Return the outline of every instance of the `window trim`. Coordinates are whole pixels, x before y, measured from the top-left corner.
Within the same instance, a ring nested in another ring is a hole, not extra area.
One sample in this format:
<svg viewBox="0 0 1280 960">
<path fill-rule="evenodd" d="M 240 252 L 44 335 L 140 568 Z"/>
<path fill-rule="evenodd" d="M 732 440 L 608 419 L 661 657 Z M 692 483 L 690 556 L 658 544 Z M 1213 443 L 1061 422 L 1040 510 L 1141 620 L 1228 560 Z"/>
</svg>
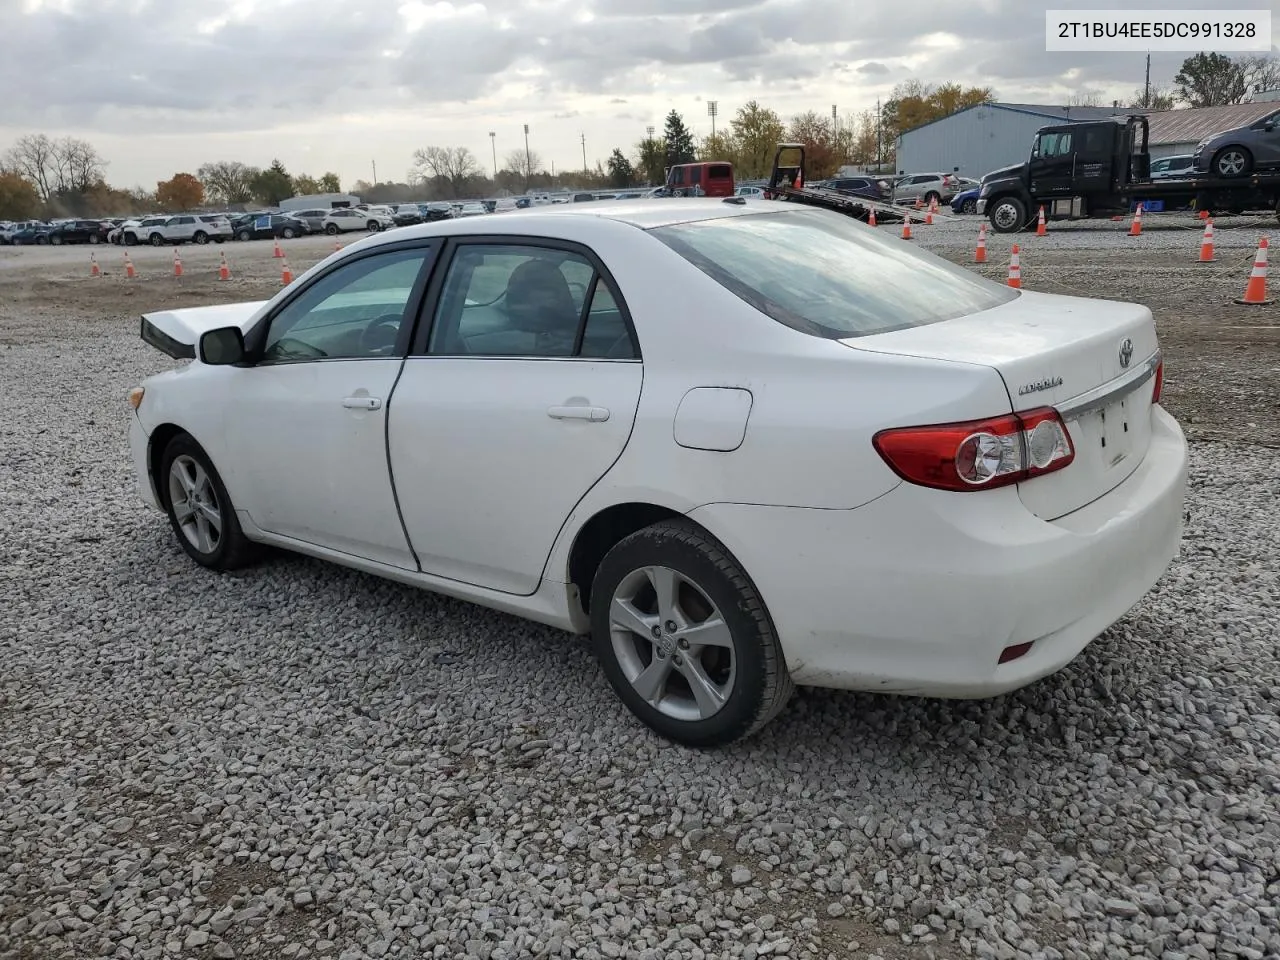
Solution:
<svg viewBox="0 0 1280 960">
<path fill-rule="evenodd" d="M 289 364 L 320 362 L 344 362 L 394 359 L 403 361 L 413 337 L 429 282 L 436 272 L 442 257 L 440 238 L 424 238 L 380 245 L 342 259 L 309 279 L 286 297 L 274 305 L 247 330 L 245 337 L 246 351 L 251 359 L 248 365 L 274 367 L 283 364 L 263 364 L 261 360 L 271 325 L 280 314 L 324 279 L 354 263 L 387 254 L 413 250 L 425 250 L 432 258 L 427 270 L 420 270 L 405 306 L 405 317 L 397 338 L 395 352 L 389 357 L 337 357 L 295 361 Z"/>
<path fill-rule="evenodd" d="M 434 268 L 415 323 L 413 336 L 407 355 L 411 359 L 495 361 L 511 360 L 567 362 L 643 363 L 642 352 L 630 310 L 615 278 L 595 252 L 583 244 L 558 238 L 508 234 L 478 234 L 447 238 Z M 585 333 L 585 314 L 589 313 L 598 277 L 603 277 L 611 291 L 630 338 L 634 355 L 630 358 L 562 357 L 437 353 L 430 353 L 427 348 L 432 334 L 444 286 L 459 248 L 479 245 L 538 247 L 576 254 L 584 258 L 596 273 L 583 304 L 584 316 L 580 316 L 578 330 L 575 336 L 575 355 L 580 348 L 580 339 Z"/>
</svg>

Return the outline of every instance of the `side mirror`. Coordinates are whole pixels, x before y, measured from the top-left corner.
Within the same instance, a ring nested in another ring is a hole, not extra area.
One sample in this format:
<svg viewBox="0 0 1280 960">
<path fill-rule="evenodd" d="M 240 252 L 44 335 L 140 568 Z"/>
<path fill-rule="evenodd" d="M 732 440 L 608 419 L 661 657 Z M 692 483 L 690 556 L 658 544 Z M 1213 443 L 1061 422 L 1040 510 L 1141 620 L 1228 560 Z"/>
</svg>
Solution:
<svg viewBox="0 0 1280 960">
<path fill-rule="evenodd" d="M 229 326 L 208 331 L 201 335 L 199 342 L 199 351 L 201 362 L 210 365 L 230 365 L 244 362 L 246 355 L 242 329 L 235 326 Z"/>
</svg>

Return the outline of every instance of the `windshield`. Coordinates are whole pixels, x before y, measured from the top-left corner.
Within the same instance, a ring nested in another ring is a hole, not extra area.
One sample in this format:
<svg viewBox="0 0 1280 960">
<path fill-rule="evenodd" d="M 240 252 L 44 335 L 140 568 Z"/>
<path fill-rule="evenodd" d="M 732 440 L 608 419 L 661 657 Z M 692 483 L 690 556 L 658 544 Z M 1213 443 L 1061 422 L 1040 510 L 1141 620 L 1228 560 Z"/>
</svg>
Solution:
<svg viewBox="0 0 1280 960">
<path fill-rule="evenodd" d="M 990 309 L 1016 298 L 1018 291 L 985 279 L 968 270 L 843 215 L 821 210 L 791 210 L 683 223 L 650 229 L 652 234 L 746 302 L 777 321 L 806 333 L 836 339 L 869 335 L 934 323 Z"/>
</svg>

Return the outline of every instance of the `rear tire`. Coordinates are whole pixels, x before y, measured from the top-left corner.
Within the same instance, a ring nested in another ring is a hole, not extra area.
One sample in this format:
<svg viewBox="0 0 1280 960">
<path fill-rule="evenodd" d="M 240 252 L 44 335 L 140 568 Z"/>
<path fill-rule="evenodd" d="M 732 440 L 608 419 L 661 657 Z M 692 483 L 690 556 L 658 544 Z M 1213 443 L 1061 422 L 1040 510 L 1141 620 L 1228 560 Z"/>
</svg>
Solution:
<svg viewBox="0 0 1280 960">
<path fill-rule="evenodd" d="M 296 235 L 293 229 L 289 227 L 285 227 L 287 228 L 282 229 L 281 234 L 282 238 L 287 239 L 293 239 Z"/>
<path fill-rule="evenodd" d="M 237 235 L 237 240 L 244 242 L 252 239 L 252 233 L 248 230 L 241 230 Z"/>
<path fill-rule="evenodd" d="M 1223 148 L 1215 154 L 1211 163 L 1211 172 L 1219 176 L 1227 178 L 1241 177 L 1249 174 L 1252 170 L 1254 163 L 1251 152 L 1246 148 L 1234 145 Z"/>
<path fill-rule="evenodd" d="M 339 234 L 339 229 L 335 223 L 331 223 L 326 226 L 325 231 L 327 235 L 333 236 Z"/>
<path fill-rule="evenodd" d="M 54 235 L 50 237 L 50 243 L 53 245 L 62 245 L 63 243 L 62 237 L 58 235 Z"/>
<path fill-rule="evenodd" d="M 101 241 L 101 237 L 97 234 L 90 234 L 88 240 L 91 245 L 98 245 Z"/>
<path fill-rule="evenodd" d="M 190 435 L 183 433 L 174 437 L 166 448 L 161 461 L 161 471 L 156 484 L 161 493 L 172 528 L 183 550 L 199 564 L 210 569 L 225 571 L 235 569 L 249 563 L 257 552 L 256 546 L 244 536 L 231 500 L 217 472 L 207 455 Z"/>
<path fill-rule="evenodd" d="M 203 245 L 209 243 L 209 235 L 204 231 L 197 231 L 193 236 L 193 240 L 196 244 Z"/>
<path fill-rule="evenodd" d="M 726 547 L 701 528 L 685 519 L 654 524 L 621 540 L 606 555 L 593 578 L 590 628 L 596 655 L 609 682 L 633 714 L 661 736 L 693 747 L 723 746 L 756 733 L 782 711 L 794 689 L 772 621 L 757 590 Z M 665 582 L 670 588 L 665 602 L 654 585 Z"/>
<path fill-rule="evenodd" d="M 974 199 L 968 199 L 963 202 L 961 206 L 961 213 L 970 215 L 977 213 L 977 201 Z"/>
</svg>

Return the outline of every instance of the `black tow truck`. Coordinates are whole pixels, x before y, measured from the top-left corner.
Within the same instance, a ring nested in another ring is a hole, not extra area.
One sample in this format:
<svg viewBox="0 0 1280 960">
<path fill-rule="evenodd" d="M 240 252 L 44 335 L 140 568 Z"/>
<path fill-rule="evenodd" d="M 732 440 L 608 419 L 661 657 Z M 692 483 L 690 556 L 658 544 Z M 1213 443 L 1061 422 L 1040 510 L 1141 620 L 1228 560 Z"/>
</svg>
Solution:
<svg viewBox="0 0 1280 960">
<path fill-rule="evenodd" d="M 1037 131 L 1028 162 L 991 172 L 983 178 L 978 201 L 978 213 L 987 215 L 995 232 L 1014 233 L 1035 224 L 1041 205 L 1048 220 L 1112 217 L 1128 213 L 1136 202 L 1160 200 L 1166 208 L 1184 206 L 1231 213 L 1263 209 L 1280 210 L 1280 172 L 1228 178 L 1207 176 L 1152 181 L 1150 174 L 1149 127 L 1146 116 L 1137 115 L 1124 118 L 1046 126 Z"/>
</svg>

